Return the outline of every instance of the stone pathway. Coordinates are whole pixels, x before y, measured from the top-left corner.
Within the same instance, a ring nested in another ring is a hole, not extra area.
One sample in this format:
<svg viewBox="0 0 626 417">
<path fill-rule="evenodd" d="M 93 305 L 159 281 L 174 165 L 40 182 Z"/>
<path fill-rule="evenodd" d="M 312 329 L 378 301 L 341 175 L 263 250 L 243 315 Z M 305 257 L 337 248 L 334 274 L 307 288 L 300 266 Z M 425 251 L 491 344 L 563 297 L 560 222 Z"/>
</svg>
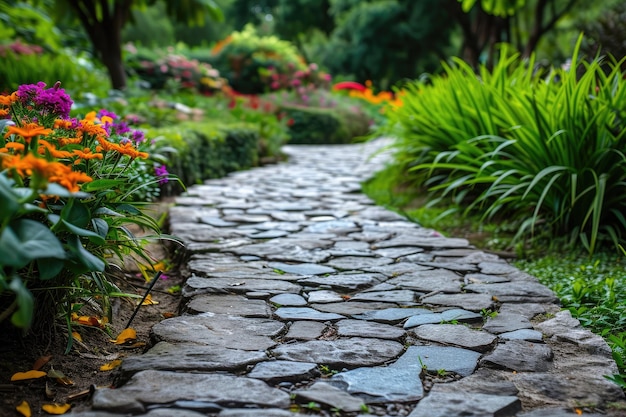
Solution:
<svg viewBox="0 0 626 417">
<path fill-rule="evenodd" d="M 617 372 L 608 347 L 601 338 L 580 327 L 579 322 L 558 307 L 554 293 L 498 257 L 473 248 L 465 239 L 447 238 L 376 205 L 360 192 L 360 183 L 382 167 L 384 154 L 368 159 L 381 142 L 362 145 L 334 146 L 288 146 L 289 162 L 238 173 L 191 187 L 170 211 L 171 232 L 184 240 L 189 255 L 182 316 L 164 320 L 153 328 L 154 346 L 143 355 L 125 358 L 121 370 L 128 382 L 115 389 L 98 389 L 93 396 L 93 411 L 73 414 L 84 417 L 111 417 L 123 415 L 276 417 L 301 415 L 446 417 L 475 416 L 561 417 L 577 415 L 575 408 L 584 409 L 584 416 L 597 416 L 609 403 L 624 400 L 623 391 L 602 376 Z"/>
</svg>

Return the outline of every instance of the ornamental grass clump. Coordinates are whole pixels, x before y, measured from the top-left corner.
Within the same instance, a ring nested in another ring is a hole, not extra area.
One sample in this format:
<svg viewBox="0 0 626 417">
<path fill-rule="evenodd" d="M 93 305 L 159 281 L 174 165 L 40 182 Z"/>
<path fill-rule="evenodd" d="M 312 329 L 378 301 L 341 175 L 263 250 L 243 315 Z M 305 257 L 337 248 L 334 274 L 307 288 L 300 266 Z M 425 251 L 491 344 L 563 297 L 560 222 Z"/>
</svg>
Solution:
<svg viewBox="0 0 626 417">
<path fill-rule="evenodd" d="M 149 154 L 143 149 L 148 145 L 141 131 L 131 129 L 114 114 L 104 110 L 89 113 L 81 118 L 70 118 L 72 101 L 57 82 L 51 89 L 41 82 L 36 84 L 23 85 L 10 95 L 0 95 L 0 252 L 0 324 L 9 318 L 13 326 L 27 330 L 34 324 L 47 327 L 60 312 L 68 319 L 87 300 L 99 303 L 105 315 L 110 315 L 109 297 L 122 294 L 107 275 L 108 258 L 134 253 L 150 261 L 143 252 L 140 242 L 125 226 L 132 223 L 159 235 L 159 225 L 139 209 L 141 203 L 133 200 L 140 190 L 166 179 L 154 174 L 154 167 L 163 168 L 149 160 Z M 136 173 L 151 170 L 153 179 L 142 183 L 135 183 Z"/>
<path fill-rule="evenodd" d="M 605 240 L 617 244 L 626 236 L 626 219 L 623 214 L 626 207 L 626 125 L 626 81 L 619 62 L 609 60 L 607 73 L 605 62 L 598 58 L 588 62 L 578 56 L 579 40 L 569 67 L 538 71 L 533 58 L 525 60 L 505 47 L 492 71 L 483 66 L 477 75 L 463 60 L 455 59 L 452 65 L 445 65 L 445 73 L 426 82 L 419 81 L 406 86 L 402 107 L 388 113 L 396 138 L 396 158 L 403 168 L 404 179 L 429 190 L 433 203 L 447 201 L 468 212 L 482 212 L 485 218 L 499 218 L 518 223 L 518 237 L 567 237 L 571 243 L 580 242 L 592 253 L 600 242 Z"/>
</svg>

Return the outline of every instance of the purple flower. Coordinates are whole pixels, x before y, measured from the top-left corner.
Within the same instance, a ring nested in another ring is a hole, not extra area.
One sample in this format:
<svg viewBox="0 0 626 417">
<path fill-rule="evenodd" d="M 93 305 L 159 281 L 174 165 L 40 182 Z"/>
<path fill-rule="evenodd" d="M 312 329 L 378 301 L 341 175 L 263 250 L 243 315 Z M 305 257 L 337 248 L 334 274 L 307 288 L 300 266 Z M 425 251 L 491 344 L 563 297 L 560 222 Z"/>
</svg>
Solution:
<svg viewBox="0 0 626 417">
<path fill-rule="evenodd" d="M 145 137 L 143 132 L 139 130 L 134 130 L 132 133 L 132 137 L 135 143 L 137 144 L 141 143 L 145 141 Z"/>
<path fill-rule="evenodd" d="M 97 114 L 98 118 L 102 118 L 103 116 L 107 116 L 113 119 L 114 120 L 118 118 L 119 116 L 113 112 L 109 111 L 105 109 L 101 109 Z"/>
<path fill-rule="evenodd" d="M 18 87 L 18 96 L 21 102 L 25 105 L 33 104 L 40 107 L 42 114 L 51 114 L 64 119 L 68 119 L 73 102 L 65 90 L 60 88 L 60 83 L 56 83 L 53 88 L 45 89 L 46 84 L 43 81 L 36 84 L 25 84 Z"/>
<path fill-rule="evenodd" d="M 157 165 L 159 166 L 155 166 L 155 175 L 159 178 L 158 182 L 160 183 L 158 184 L 164 184 L 168 182 L 168 178 L 167 177 L 169 174 L 165 165 Z"/>
<path fill-rule="evenodd" d="M 118 134 L 122 135 L 126 133 L 131 132 L 131 130 L 126 122 L 121 122 L 117 123 L 114 123 L 113 126 L 114 131 Z"/>
</svg>

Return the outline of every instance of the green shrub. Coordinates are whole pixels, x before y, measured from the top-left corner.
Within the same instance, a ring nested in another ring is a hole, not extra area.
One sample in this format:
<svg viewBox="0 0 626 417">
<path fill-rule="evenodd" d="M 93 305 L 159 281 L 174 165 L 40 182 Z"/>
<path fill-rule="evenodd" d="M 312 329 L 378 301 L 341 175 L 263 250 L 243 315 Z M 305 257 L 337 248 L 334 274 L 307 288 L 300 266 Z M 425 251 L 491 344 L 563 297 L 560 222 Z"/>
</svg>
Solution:
<svg viewBox="0 0 626 417">
<path fill-rule="evenodd" d="M 294 45 L 287 41 L 281 40 L 274 36 L 259 36 L 252 25 L 247 25 L 242 32 L 235 32 L 214 47 L 214 54 L 209 60 L 228 80 L 230 85 L 238 92 L 248 94 L 259 94 L 269 90 L 270 86 L 265 76 L 271 69 L 277 75 L 290 73 L 296 70 L 306 71 L 307 67 Z"/>
<path fill-rule="evenodd" d="M 290 141 L 289 142 L 293 144 L 334 144 L 349 143 L 352 139 L 349 132 L 342 119 L 335 110 L 322 108 L 313 108 L 297 106 L 282 106 L 281 111 L 288 121 Z"/>
<path fill-rule="evenodd" d="M 546 232 L 551 236 L 568 236 L 573 243 L 578 239 L 592 253 L 600 239 L 607 236 L 617 244 L 626 231 L 626 220 L 622 214 L 626 204 L 626 158 L 623 152 L 626 145 L 626 131 L 622 121 L 626 115 L 626 82 L 617 63 L 611 64 L 611 71 L 606 75 L 599 61 L 586 62 L 577 56 L 578 46 L 572 58 L 571 70 L 555 69 L 545 74 L 535 71 L 533 60 L 524 61 L 504 48 L 493 71 L 482 67 L 478 76 L 462 61 L 456 58 L 453 65 L 445 65 L 445 73 L 426 82 L 415 82 L 407 86 L 403 107 L 389 113 L 392 128 L 383 132 L 396 134 L 397 161 L 404 168 L 405 178 L 420 186 L 428 187 L 434 202 L 446 200 L 483 213 L 487 217 L 501 216 L 520 223 L 520 236 Z"/>
<path fill-rule="evenodd" d="M 0 92 L 11 92 L 16 90 L 19 85 L 42 81 L 49 85 L 53 85 L 58 81 L 62 81 L 64 88 L 79 100 L 82 93 L 90 93 L 105 95 L 110 88 L 109 80 L 105 73 L 86 60 L 67 53 L 17 53 L 11 50 L 4 50 L 0 57 Z"/>
<path fill-rule="evenodd" d="M 168 168 L 169 172 L 179 177 L 184 184 L 191 184 L 198 183 L 205 179 L 222 177 L 231 172 L 248 168 L 257 165 L 258 159 L 259 134 L 256 126 L 242 123 L 221 124 L 213 122 L 186 122 L 178 125 L 147 130 L 149 135 L 169 144 L 175 151 L 167 155 L 169 161 Z M 162 192 L 168 195 L 173 195 L 180 192 L 180 187 L 175 183 L 168 183 L 163 185 Z"/>
</svg>

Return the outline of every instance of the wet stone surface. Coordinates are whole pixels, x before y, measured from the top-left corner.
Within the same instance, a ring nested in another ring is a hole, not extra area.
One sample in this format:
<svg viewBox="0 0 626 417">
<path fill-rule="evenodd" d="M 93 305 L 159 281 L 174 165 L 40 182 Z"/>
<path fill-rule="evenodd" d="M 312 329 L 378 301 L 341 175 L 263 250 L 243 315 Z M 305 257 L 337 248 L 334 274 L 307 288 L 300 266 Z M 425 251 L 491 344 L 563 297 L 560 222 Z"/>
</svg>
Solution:
<svg viewBox="0 0 626 417">
<path fill-rule="evenodd" d="M 602 376 L 617 372 L 606 342 L 586 330 L 567 312 L 559 312 L 558 301 L 550 290 L 496 256 L 476 249 L 465 239 L 448 237 L 421 227 L 373 203 L 360 192 L 360 183 L 384 166 L 386 153 L 374 153 L 388 142 L 381 140 L 365 144 L 332 146 L 287 146 L 288 162 L 231 174 L 225 178 L 191 186 L 170 211 L 170 233 L 181 237 L 189 254 L 180 315 L 153 326 L 152 344 L 144 354 L 125 358 L 120 369 L 124 380 L 115 389 L 97 388 L 89 409 L 75 409 L 71 415 L 86 417 L 118 417 L 132 415 L 159 417 L 280 417 L 312 415 L 350 417 L 390 416 L 444 417 L 566 417 L 580 404 L 586 404 L 585 415 L 615 415 L 608 403 L 625 401 L 623 391 Z"/>
</svg>

